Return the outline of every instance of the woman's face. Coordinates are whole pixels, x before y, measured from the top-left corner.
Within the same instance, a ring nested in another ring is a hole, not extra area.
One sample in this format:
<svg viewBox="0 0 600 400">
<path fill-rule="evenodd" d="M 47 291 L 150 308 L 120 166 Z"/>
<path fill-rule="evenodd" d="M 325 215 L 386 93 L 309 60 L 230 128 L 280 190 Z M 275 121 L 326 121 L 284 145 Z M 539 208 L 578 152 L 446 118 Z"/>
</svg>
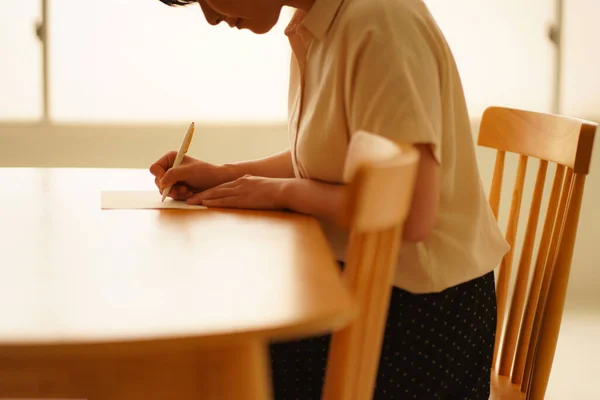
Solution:
<svg viewBox="0 0 600 400">
<path fill-rule="evenodd" d="M 200 0 L 198 1 L 209 24 L 214 25 L 224 21 L 232 27 L 236 27 L 239 29 L 248 29 L 257 34 L 262 34 L 268 32 L 277 23 L 282 8 L 284 4 L 284 0 Z"/>
</svg>

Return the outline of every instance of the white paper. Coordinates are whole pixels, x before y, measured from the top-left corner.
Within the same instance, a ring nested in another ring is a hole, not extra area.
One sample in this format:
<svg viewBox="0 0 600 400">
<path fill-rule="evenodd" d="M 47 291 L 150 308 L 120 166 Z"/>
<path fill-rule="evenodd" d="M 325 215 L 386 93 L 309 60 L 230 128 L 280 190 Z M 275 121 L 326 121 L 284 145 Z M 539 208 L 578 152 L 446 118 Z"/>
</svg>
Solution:
<svg viewBox="0 0 600 400">
<path fill-rule="evenodd" d="M 170 198 L 166 198 L 164 202 L 161 202 L 162 197 L 157 190 L 154 191 L 103 191 L 101 194 L 101 209 L 184 209 L 191 210 L 204 209 L 207 207 L 189 205 L 184 201 L 176 201 Z"/>
</svg>

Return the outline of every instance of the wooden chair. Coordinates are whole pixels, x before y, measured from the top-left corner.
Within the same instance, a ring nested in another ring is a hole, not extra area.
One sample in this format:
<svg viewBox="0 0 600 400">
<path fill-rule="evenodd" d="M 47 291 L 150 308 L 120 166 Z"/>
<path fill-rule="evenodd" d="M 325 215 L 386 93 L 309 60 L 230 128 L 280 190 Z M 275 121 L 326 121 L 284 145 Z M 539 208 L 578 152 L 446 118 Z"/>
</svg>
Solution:
<svg viewBox="0 0 600 400">
<path fill-rule="evenodd" d="M 588 175 L 596 124 L 573 118 L 491 106 L 484 112 L 481 123 L 478 144 L 497 150 L 493 179 L 489 200 L 494 213 L 498 217 L 506 152 L 520 154 L 509 214 L 506 238 L 512 248 L 502 261 L 499 271 L 497 285 L 498 320 L 492 377 L 492 399 L 544 399 L 560 328 L 586 175 Z M 528 158 L 540 159 L 510 306 L 507 301 Z M 557 164 L 532 274 L 530 273 L 545 182 L 549 163 Z"/>
<path fill-rule="evenodd" d="M 372 397 L 378 367 L 392 286 L 393 275 L 402 234 L 402 228 L 410 207 L 419 156 L 418 151 L 411 147 L 403 147 L 385 138 L 364 132 L 358 132 L 352 137 L 345 166 L 344 177 L 345 182 L 350 182 L 351 200 L 349 211 L 350 236 L 347 259 L 344 275 L 351 292 L 360 308 L 358 317 L 346 328 L 333 334 L 328 359 L 323 398 L 329 400 L 353 399 L 366 400 Z"/>
</svg>

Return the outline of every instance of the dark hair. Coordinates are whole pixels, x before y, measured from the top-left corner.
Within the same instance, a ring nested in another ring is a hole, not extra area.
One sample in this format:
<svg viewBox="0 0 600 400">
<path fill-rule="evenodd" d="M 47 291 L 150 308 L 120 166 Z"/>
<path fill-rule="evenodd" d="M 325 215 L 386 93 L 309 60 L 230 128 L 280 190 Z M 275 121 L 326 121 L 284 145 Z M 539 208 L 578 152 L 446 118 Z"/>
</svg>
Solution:
<svg viewBox="0 0 600 400">
<path fill-rule="evenodd" d="M 169 6 L 183 6 L 188 5 L 193 3 L 197 3 L 197 0 L 159 0 L 163 3 Z"/>
</svg>

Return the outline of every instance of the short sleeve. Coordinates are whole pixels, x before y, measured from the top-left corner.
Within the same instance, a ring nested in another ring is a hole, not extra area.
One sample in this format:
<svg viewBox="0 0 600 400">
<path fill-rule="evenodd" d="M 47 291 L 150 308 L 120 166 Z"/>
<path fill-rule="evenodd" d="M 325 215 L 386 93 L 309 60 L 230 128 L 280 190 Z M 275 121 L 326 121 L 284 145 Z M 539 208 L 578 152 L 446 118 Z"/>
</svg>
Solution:
<svg viewBox="0 0 600 400">
<path fill-rule="evenodd" d="M 346 104 L 350 134 L 363 130 L 384 136 L 396 141 L 411 144 L 430 144 L 436 160 L 441 164 L 442 106 L 441 80 L 438 68 L 438 63 L 431 40 L 419 31 L 418 27 L 397 27 L 404 22 L 398 21 L 398 25 L 384 26 L 369 30 L 363 35 L 351 62 L 348 63 L 346 91 Z"/>
</svg>

